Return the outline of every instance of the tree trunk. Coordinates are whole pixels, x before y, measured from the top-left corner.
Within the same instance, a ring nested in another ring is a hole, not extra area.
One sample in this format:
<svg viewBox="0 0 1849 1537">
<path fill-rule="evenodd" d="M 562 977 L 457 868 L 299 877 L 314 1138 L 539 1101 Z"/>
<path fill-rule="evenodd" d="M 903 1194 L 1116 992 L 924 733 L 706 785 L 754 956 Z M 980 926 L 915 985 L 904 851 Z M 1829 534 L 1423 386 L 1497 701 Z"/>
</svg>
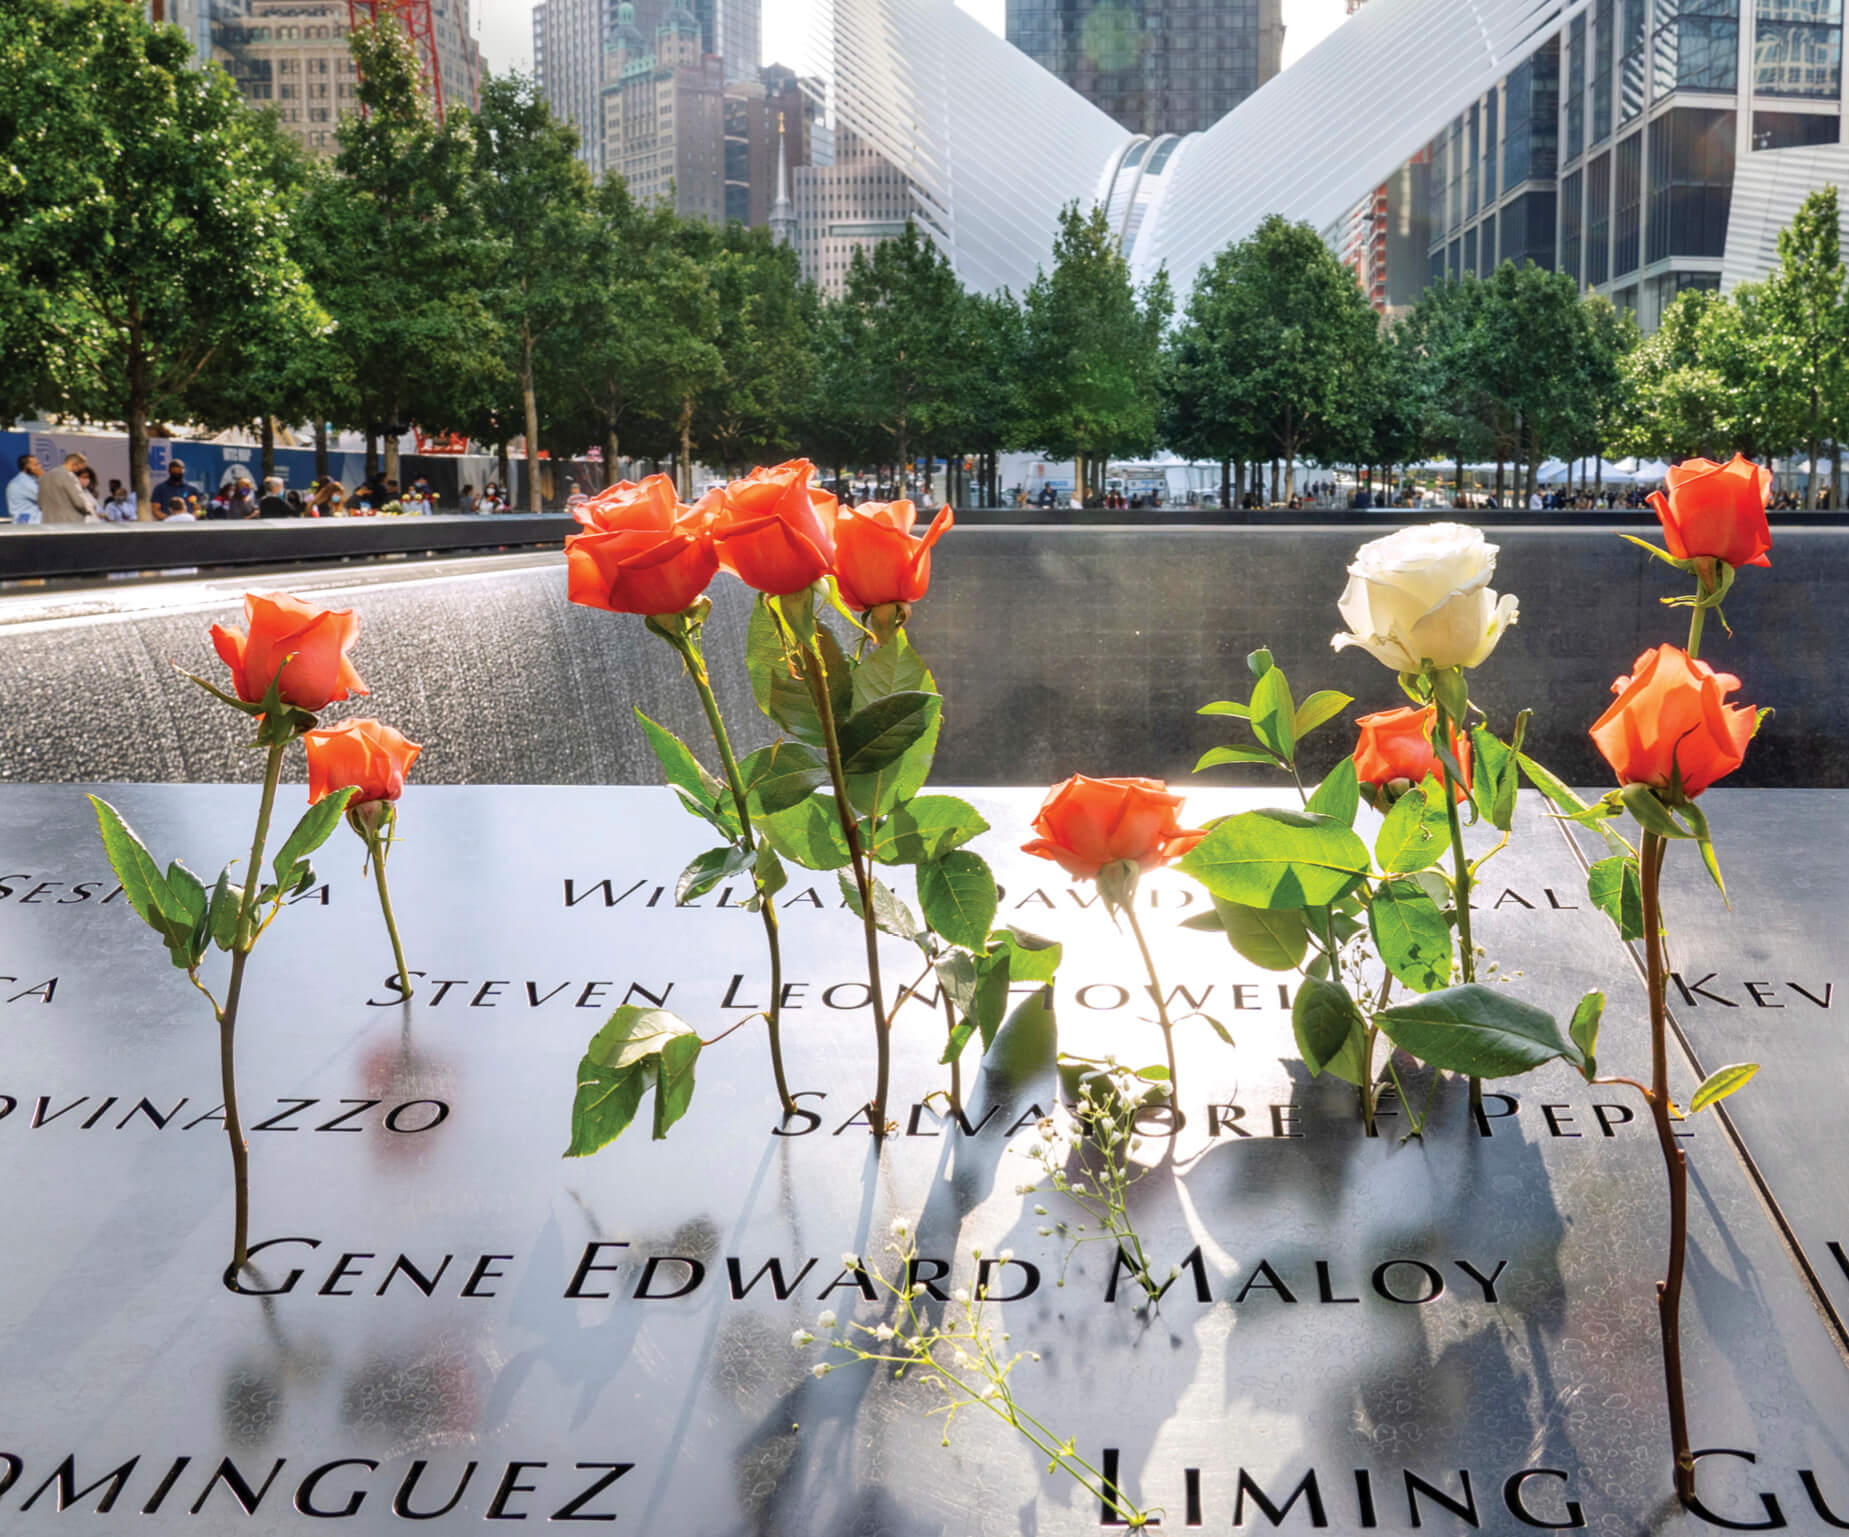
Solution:
<svg viewBox="0 0 1849 1537">
<path fill-rule="evenodd" d="M 1075 455 L 1075 465 L 1074 494 L 1082 505 L 1085 497 L 1086 481 L 1085 455 L 1081 452 Z"/>
<path fill-rule="evenodd" d="M 530 325 L 523 317 L 522 333 L 521 382 L 529 467 L 526 503 L 529 512 L 538 514 L 541 510 L 539 478 L 530 472 L 536 455 L 535 450 L 539 440 L 539 429 L 534 378 L 533 345 Z"/>
<path fill-rule="evenodd" d="M 1840 443 L 1833 441 L 1831 459 L 1830 506 L 1833 511 L 1842 506 L 1842 447 Z"/>
<path fill-rule="evenodd" d="M 1220 468 L 1220 503 L 1222 510 L 1230 510 L 1232 503 L 1232 464 L 1230 458 L 1222 458 Z"/>
<path fill-rule="evenodd" d="M 510 500 L 512 496 L 510 447 L 507 439 L 503 438 L 497 446 L 499 481 L 504 497 Z"/>
<path fill-rule="evenodd" d="M 260 478 L 266 480 L 275 475 L 275 426 L 274 419 L 266 413 L 260 417 Z"/>
<path fill-rule="evenodd" d="M 682 500 L 690 503 L 694 501 L 691 472 L 691 420 L 693 408 L 693 397 L 689 395 L 684 397 L 680 416 L 679 467 Z"/>
<path fill-rule="evenodd" d="M 376 429 L 369 426 L 366 431 L 365 444 L 365 474 L 368 481 L 377 474 L 379 467 L 379 436 Z"/>
<path fill-rule="evenodd" d="M 137 499 L 138 520 L 153 521 L 152 496 L 147 421 L 149 405 L 148 363 L 138 322 L 130 327 L 128 358 L 128 396 L 126 416 L 130 480 Z"/>
<path fill-rule="evenodd" d="M 1248 488 L 1248 462 L 1242 458 L 1235 460 L 1236 471 L 1235 495 L 1239 504 L 1243 507 L 1244 501 Z"/>
<path fill-rule="evenodd" d="M 925 449 L 924 458 L 925 464 L 923 493 L 925 502 L 929 503 L 933 498 L 934 476 L 934 456 L 928 444 Z"/>
<path fill-rule="evenodd" d="M 1456 448 L 1455 475 L 1455 491 L 1458 497 L 1462 496 L 1464 484 L 1464 471 L 1463 448 L 1461 438 Z"/>
<path fill-rule="evenodd" d="M 315 472 L 317 481 L 324 481 L 329 478 L 330 467 L 329 436 L 326 421 L 317 419 L 314 426 Z"/>
<path fill-rule="evenodd" d="M 1274 453 L 1270 461 L 1270 486 L 1269 501 L 1274 504 L 1279 501 L 1279 462 Z"/>
<path fill-rule="evenodd" d="M 606 430 L 604 450 L 605 462 L 604 470 L 605 478 L 605 488 L 615 485 L 618 479 L 619 449 L 619 440 L 617 431 L 614 425 L 609 425 Z"/>
<path fill-rule="evenodd" d="M 384 436 L 382 459 L 384 475 L 387 481 L 395 481 L 399 480 L 400 462 L 399 438 L 397 433 L 389 431 Z"/>
<path fill-rule="evenodd" d="M 1815 436 L 1808 440 L 1808 463 L 1804 504 L 1806 509 L 1815 509 L 1816 503 L 1817 461 L 1820 451 L 1820 442 Z"/>
</svg>

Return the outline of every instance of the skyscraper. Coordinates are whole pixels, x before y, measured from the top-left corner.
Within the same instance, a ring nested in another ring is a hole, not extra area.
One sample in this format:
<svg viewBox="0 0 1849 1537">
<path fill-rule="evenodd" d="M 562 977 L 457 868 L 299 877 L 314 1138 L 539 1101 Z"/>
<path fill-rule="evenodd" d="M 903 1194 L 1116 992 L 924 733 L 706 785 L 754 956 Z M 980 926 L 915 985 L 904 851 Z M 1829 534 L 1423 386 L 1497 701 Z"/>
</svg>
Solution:
<svg viewBox="0 0 1849 1537">
<path fill-rule="evenodd" d="M 727 83 L 758 80 L 760 67 L 761 0 L 691 0 L 692 9 L 704 39 L 707 51 L 721 56 L 724 61 L 724 77 Z"/>
<path fill-rule="evenodd" d="M 1148 134 L 1206 131 L 1280 70 L 1283 41 L 1282 0 L 1006 0 L 1006 38 L 1132 132 Z"/>
</svg>

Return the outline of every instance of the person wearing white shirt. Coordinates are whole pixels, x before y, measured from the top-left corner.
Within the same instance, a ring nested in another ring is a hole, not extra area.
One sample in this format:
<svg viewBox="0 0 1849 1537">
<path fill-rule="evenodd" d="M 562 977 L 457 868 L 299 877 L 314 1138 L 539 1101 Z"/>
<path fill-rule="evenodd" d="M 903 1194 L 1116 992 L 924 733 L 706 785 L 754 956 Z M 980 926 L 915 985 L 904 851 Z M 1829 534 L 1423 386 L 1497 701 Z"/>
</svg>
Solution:
<svg viewBox="0 0 1849 1537">
<path fill-rule="evenodd" d="M 138 501 L 134 492 L 125 489 L 119 480 L 112 479 L 109 483 L 109 489 L 99 508 L 100 517 L 109 522 L 133 522 L 138 520 Z"/>
<path fill-rule="evenodd" d="M 1538 491 L 1531 493 L 1528 500 L 1528 508 L 1532 511 L 1539 511 L 1543 510 L 1543 501 L 1541 496 Z"/>
<path fill-rule="evenodd" d="M 39 478 L 42 472 L 40 462 L 33 454 L 20 455 L 17 461 L 18 474 L 8 483 L 6 491 L 6 511 L 9 521 L 16 525 L 36 524 L 41 521 L 39 502 Z"/>
</svg>

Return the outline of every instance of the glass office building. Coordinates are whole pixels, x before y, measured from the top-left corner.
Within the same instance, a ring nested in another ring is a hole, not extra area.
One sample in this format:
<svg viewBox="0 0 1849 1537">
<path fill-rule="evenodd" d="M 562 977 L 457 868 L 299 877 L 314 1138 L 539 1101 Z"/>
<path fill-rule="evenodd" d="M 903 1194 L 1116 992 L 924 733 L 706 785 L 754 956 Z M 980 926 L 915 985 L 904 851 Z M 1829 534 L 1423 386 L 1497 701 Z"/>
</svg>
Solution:
<svg viewBox="0 0 1849 1537">
<path fill-rule="evenodd" d="M 1282 0 L 1007 0 L 1006 38 L 1130 131 L 1144 134 L 1185 133 L 1207 130 L 1280 70 L 1283 41 Z"/>
</svg>

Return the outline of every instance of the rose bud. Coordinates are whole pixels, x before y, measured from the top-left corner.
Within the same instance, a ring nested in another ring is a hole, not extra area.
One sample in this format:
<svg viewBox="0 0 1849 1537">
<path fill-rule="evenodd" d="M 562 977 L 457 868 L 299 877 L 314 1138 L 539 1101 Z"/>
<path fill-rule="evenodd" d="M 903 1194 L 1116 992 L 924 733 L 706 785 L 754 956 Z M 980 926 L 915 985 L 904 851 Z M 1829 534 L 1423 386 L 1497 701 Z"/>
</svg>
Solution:
<svg viewBox="0 0 1849 1537">
<path fill-rule="evenodd" d="M 1669 552 L 1680 560 L 1714 558 L 1736 567 L 1743 565 L 1769 566 L 1770 533 L 1765 509 L 1772 482 L 1772 472 L 1737 454 L 1725 465 L 1694 457 L 1670 468 L 1667 473 L 1668 494 L 1653 492 L 1648 500 L 1658 516 Z"/>
<path fill-rule="evenodd" d="M 760 468 L 726 487 L 711 529 L 719 563 L 753 588 L 777 597 L 801 591 L 832 570 L 835 557 L 836 498 L 808 484 L 813 468 L 809 461 L 799 459 L 771 468 Z"/>
<path fill-rule="evenodd" d="M 1514 595 L 1499 596 L 1489 588 L 1499 547 L 1489 544 L 1480 530 L 1450 522 L 1404 529 L 1362 546 L 1348 572 L 1349 580 L 1337 606 L 1350 632 L 1333 637 L 1335 650 L 1359 645 L 1386 665 L 1402 673 L 1419 672 L 1427 661 L 1436 669 L 1479 666 L 1495 648 L 1503 633 L 1517 621 L 1518 603 Z"/>
<path fill-rule="evenodd" d="M 681 613 L 699 598 L 718 569 L 710 532 L 710 497 L 693 509 L 678 502 L 668 477 L 658 474 L 637 485 L 621 484 L 580 505 L 573 513 L 590 531 L 567 540 L 568 594 L 573 603 L 608 611 L 657 616 Z"/>
<path fill-rule="evenodd" d="M 898 500 L 888 503 L 866 503 L 840 511 L 836 528 L 835 572 L 843 600 L 852 610 L 865 611 L 887 604 L 916 602 L 924 597 L 930 584 L 932 547 L 954 523 L 953 510 L 946 504 L 921 538 L 911 536 L 917 510 L 911 500 Z"/>
<path fill-rule="evenodd" d="M 274 681 L 283 704 L 313 713 L 332 703 L 369 692 L 345 654 L 357 638 L 360 620 L 352 610 L 324 610 L 291 595 L 250 593 L 244 598 L 248 629 L 213 625 L 210 633 L 219 656 L 230 668 L 237 696 L 247 703 L 261 703 Z"/>
<path fill-rule="evenodd" d="M 1741 686 L 1738 677 L 1720 673 L 1676 647 L 1663 645 L 1640 656 L 1631 675 L 1614 681 L 1615 702 L 1589 730 L 1594 743 L 1616 773 L 1621 786 L 1640 782 L 1660 792 L 1672 792 L 1678 782 L 1683 795 L 1692 798 L 1739 766 L 1757 726 L 1757 712 L 1750 706 L 1725 703 L 1725 696 Z"/>
<path fill-rule="evenodd" d="M 1185 798 L 1169 792 L 1163 781 L 1141 778 L 1093 778 L 1077 774 L 1051 789 L 1033 824 L 1039 837 L 1022 847 L 1025 852 L 1055 861 L 1076 877 L 1095 877 L 1104 866 L 1129 859 L 1146 871 L 1181 857 L 1205 836 L 1205 831 L 1180 828 L 1177 817 Z"/>
<path fill-rule="evenodd" d="M 1359 742 L 1353 755 L 1358 782 L 1379 791 L 1386 788 L 1393 795 L 1392 784 L 1403 781 L 1402 790 L 1421 783 L 1428 775 L 1443 778 L 1443 769 L 1433 749 L 1431 737 L 1437 714 L 1436 705 L 1420 709 L 1405 707 L 1358 718 Z M 1460 801 L 1471 782 L 1469 742 L 1453 733 L 1452 752 L 1463 776 L 1456 795 Z"/>
<path fill-rule="evenodd" d="M 372 718 L 354 718 L 303 734 L 309 774 L 308 796 L 310 805 L 351 786 L 358 791 L 349 803 L 349 812 L 368 802 L 395 802 L 403 792 L 407 773 L 423 749 L 390 726 Z"/>
</svg>

